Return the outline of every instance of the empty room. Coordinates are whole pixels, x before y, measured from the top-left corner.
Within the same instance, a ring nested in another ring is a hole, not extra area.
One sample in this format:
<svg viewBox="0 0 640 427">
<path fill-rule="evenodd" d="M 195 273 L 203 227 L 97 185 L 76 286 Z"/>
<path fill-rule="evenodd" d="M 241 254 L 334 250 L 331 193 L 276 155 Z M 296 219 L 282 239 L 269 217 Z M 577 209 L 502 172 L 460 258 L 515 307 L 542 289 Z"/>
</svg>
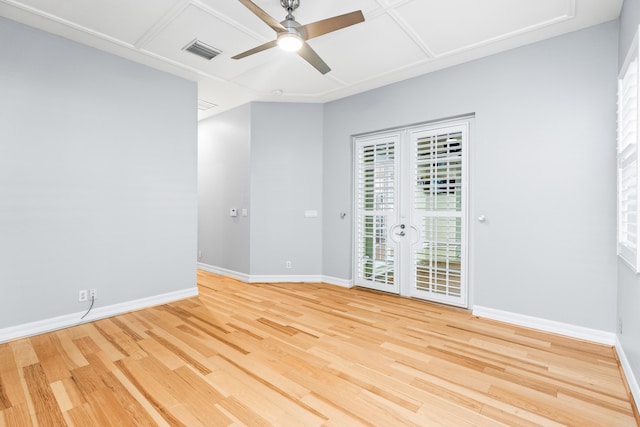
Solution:
<svg viewBox="0 0 640 427">
<path fill-rule="evenodd" d="M 114 0 L 0 0 L 0 426 L 638 426 L 640 394 L 640 153 L 638 149 L 640 106 L 640 0 Z"/>
</svg>

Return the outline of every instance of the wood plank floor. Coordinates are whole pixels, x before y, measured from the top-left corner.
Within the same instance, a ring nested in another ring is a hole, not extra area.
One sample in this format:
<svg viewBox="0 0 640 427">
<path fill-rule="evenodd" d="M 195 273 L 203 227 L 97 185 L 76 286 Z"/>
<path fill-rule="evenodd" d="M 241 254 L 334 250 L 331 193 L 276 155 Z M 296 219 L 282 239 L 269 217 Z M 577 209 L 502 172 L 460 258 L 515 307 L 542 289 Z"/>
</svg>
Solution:
<svg viewBox="0 0 640 427">
<path fill-rule="evenodd" d="M 9 426 L 268 426 L 564 426 L 637 426 L 637 419 L 612 348 L 475 318 L 465 311 L 358 289 L 345 289 L 323 284 L 249 284 L 199 271 L 200 297 L 193 298 L 0 345 L 0 427 Z"/>
</svg>

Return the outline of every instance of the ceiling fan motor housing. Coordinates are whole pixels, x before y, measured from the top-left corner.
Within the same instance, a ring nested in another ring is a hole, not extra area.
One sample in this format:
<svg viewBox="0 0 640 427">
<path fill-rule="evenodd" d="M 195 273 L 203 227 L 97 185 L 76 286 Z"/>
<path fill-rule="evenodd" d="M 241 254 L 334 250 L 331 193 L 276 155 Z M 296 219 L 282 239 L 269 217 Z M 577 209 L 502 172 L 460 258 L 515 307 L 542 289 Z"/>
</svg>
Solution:
<svg viewBox="0 0 640 427">
<path fill-rule="evenodd" d="M 287 19 L 290 17 L 286 17 L 288 18 L 280 23 L 286 30 L 278 34 L 279 37 L 283 34 L 292 34 L 302 39 L 306 39 L 306 31 L 302 28 L 301 24 L 293 19 Z M 284 1 L 286 0 L 281 0 Z"/>
</svg>

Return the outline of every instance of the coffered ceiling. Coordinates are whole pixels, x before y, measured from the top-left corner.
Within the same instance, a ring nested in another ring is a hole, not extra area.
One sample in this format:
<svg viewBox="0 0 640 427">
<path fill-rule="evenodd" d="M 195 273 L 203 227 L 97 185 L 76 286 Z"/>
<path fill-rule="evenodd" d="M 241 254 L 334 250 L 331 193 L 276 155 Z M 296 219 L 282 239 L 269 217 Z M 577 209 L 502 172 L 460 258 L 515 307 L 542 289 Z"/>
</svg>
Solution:
<svg viewBox="0 0 640 427">
<path fill-rule="evenodd" d="M 294 13 L 297 21 L 304 24 L 361 9 L 366 21 L 313 39 L 308 42 L 333 70 L 324 76 L 298 56 L 275 48 L 238 60 L 231 59 L 237 54 L 275 38 L 276 33 L 237 0 L 0 0 L 0 15 L 198 82 L 199 117 L 204 118 L 251 101 L 306 102 L 326 102 L 446 67 L 618 18 L 623 0 L 302 0 Z M 196 38 L 222 52 L 211 60 L 206 60 L 182 49 Z M 257 5 L 280 22 L 287 16 L 279 0 L 253 0 Z"/>
</svg>

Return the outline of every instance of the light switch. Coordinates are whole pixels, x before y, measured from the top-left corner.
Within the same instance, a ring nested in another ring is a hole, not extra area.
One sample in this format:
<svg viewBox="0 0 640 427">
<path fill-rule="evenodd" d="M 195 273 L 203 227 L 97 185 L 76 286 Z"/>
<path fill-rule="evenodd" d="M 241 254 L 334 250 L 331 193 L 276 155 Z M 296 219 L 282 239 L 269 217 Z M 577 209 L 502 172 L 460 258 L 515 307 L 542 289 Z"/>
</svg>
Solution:
<svg viewBox="0 0 640 427">
<path fill-rule="evenodd" d="M 241 215 L 244 217 L 247 217 L 248 215 L 248 210 L 247 208 L 243 208 L 241 211 Z"/>
<path fill-rule="evenodd" d="M 318 211 L 316 210 L 305 210 L 304 215 L 307 218 L 318 217 Z"/>
</svg>

